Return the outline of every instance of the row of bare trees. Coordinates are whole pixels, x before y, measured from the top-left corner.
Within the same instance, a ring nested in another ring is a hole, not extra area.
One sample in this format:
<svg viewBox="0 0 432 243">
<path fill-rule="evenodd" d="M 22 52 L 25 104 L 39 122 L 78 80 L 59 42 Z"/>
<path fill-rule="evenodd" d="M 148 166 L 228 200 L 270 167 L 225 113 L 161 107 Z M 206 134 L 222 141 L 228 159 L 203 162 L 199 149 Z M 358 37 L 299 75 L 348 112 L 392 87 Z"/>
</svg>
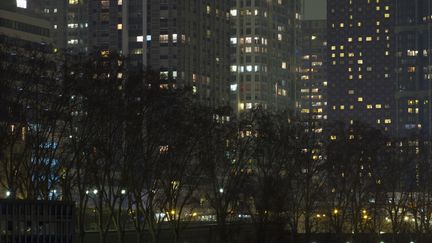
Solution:
<svg viewBox="0 0 432 243">
<path fill-rule="evenodd" d="M 431 233 L 432 199 L 431 171 L 429 158 L 430 142 L 416 137 L 403 140 L 393 141 L 374 128 L 358 123 L 352 125 L 334 124 L 327 129 L 328 133 L 319 136 L 306 132 L 305 126 L 288 112 L 275 113 L 258 108 L 244 113 L 239 117 L 233 116 L 228 108 L 213 109 L 205 106 L 187 89 L 164 89 L 158 74 L 150 72 L 132 73 L 127 71 L 122 57 L 115 54 L 86 57 L 71 57 L 62 61 L 66 64 L 59 68 L 36 51 L 23 54 L 16 53 L 27 61 L 25 72 L 12 62 L 2 61 L 0 83 L 2 91 L 0 141 L 0 182 L 4 195 L 11 198 L 75 201 L 78 241 L 84 242 L 88 231 L 97 231 L 101 243 L 106 241 L 110 232 L 115 232 L 119 243 L 125 242 L 126 232 L 133 232 L 137 242 L 159 242 L 162 230 L 170 230 L 173 242 L 181 242 L 184 232 L 190 225 L 210 221 L 216 224 L 218 231 L 218 242 L 237 242 L 236 230 L 245 222 L 254 228 L 256 242 L 286 242 L 288 236 L 295 242 L 297 234 L 302 233 L 308 237 L 314 233 L 354 234 L 392 232 L 396 234 L 406 232 Z M 1 53 L 3 60 L 8 60 L 10 51 Z"/>
</svg>

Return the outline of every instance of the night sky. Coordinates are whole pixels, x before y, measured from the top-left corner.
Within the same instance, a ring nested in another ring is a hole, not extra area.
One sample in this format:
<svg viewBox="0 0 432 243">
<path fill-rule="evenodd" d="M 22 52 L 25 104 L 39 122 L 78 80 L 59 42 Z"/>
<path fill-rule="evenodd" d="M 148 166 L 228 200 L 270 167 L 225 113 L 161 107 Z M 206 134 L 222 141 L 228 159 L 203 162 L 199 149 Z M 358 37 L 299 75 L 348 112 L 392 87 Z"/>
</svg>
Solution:
<svg viewBox="0 0 432 243">
<path fill-rule="evenodd" d="M 304 0 L 305 2 L 305 19 L 325 19 L 326 17 L 326 0 Z"/>
</svg>

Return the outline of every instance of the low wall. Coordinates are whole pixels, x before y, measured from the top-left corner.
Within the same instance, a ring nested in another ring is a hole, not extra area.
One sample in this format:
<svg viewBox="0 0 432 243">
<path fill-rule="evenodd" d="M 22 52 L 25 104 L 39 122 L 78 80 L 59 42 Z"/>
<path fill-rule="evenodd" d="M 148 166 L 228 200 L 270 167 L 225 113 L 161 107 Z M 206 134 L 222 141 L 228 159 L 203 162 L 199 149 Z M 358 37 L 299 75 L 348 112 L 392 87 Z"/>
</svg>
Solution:
<svg viewBox="0 0 432 243">
<path fill-rule="evenodd" d="M 266 243 L 352 243 L 432 243 L 432 234 L 400 234 L 396 235 L 390 234 L 342 234 L 338 235 L 334 234 L 313 234 L 307 235 L 303 234 L 299 234 L 295 236 L 290 235 L 289 232 L 281 232 L 270 228 L 265 232 L 261 231 L 261 236 L 265 235 L 266 239 L 261 242 Z M 180 243 L 228 243 L 219 241 L 217 225 L 211 224 L 205 224 L 203 225 L 190 225 L 181 233 L 182 237 Z M 253 225 L 235 225 L 230 227 L 232 239 L 230 243 L 254 243 L 258 242 L 256 238 L 257 231 L 255 231 Z M 168 228 L 163 228 L 160 233 L 160 239 L 159 243 L 174 243 L 173 232 Z M 99 243 L 99 234 L 96 232 L 87 232 L 84 243 Z M 124 243 L 133 243 L 137 242 L 135 232 L 130 231 L 125 234 Z M 105 243 L 119 243 L 116 232 L 109 232 Z M 145 240 L 145 243 L 150 242 Z"/>
</svg>

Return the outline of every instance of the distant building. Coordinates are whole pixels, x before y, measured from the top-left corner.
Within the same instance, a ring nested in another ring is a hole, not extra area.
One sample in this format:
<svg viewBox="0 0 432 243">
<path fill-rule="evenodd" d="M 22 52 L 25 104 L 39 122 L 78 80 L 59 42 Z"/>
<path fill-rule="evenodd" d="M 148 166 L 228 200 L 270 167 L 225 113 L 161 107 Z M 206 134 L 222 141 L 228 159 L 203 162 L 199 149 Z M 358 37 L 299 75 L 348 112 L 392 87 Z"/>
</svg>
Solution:
<svg viewBox="0 0 432 243">
<path fill-rule="evenodd" d="M 69 1 L 63 0 L 45 0 L 47 1 L 38 0 L 41 2 L 37 11 L 41 14 L 48 20 L 50 21 L 51 25 L 51 30 L 52 44 L 56 51 L 60 51 L 65 49 L 67 44 L 66 38 L 67 18 L 69 17 L 66 12 L 67 2 Z"/>
<path fill-rule="evenodd" d="M 31 15 L 38 18 L 43 18 L 49 21 L 50 25 L 49 26 L 50 31 L 51 43 L 56 51 L 61 50 L 65 48 L 66 41 L 65 36 L 66 34 L 65 29 L 66 17 L 65 13 L 67 1 L 63 0 L 2 0 L 0 4 L 0 8 L 19 13 L 27 15 Z"/>
<path fill-rule="evenodd" d="M 8 97 L 15 95 L 18 87 L 25 85 L 29 86 L 31 82 L 27 79 L 27 74 L 34 72 L 31 66 L 41 58 L 47 64 L 44 68 L 55 68 L 50 65 L 52 50 L 50 44 L 52 40 L 50 36 L 50 23 L 46 20 L 29 13 L 17 12 L 14 5 L 0 5 L 0 88 L 0 121 L 8 118 L 10 111 L 9 105 L 10 100 Z"/>
<path fill-rule="evenodd" d="M 52 40 L 51 35 L 50 37 L 51 26 L 49 22 L 41 17 L 30 12 L 22 12 L 15 8 L 9 8 L 4 6 L 0 6 L 0 35 L 11 38 L 23 41 L 30 43 L 35 43 L 39 44 L 43 43 L 47 44 L 51 44 Z"/>
<path fill-rule="evenodd" d="M 299 98 L 298 101 L 298 106 L 300 117 L 308 123 L 308 129 L 316 133 L 322 133 L 323 128 L 323 124 L 327 119 L 327 84 L 328 86 L 326 64 L 327 56 L 327 20 L 302 20 L 302 43 L 301 48 L 302 52 L 301 63 L 300 79 L 297 84 Z"/>
<path fill-rule="evenodd" d="M 2 163 L 14 166 L 4 166 L 0 173 L 0 198 L 4 195 L 18 198 L 25 197 L 28 192 L 19 190 L 21 181 L 17 181 L 17 171 L 22 172 L 21 164 L 25 160 L 29 163 L 43 163 L 43 156 L 39 156 L 37 160 L 30 144 L 26 142 L 36 127 L 41 127 L 42 113 L 47 114 L 50 108 L 56 105 L 51 102 L 56 96 L 55 89 L 60 83 L 56 72 L 58 65 L 51 43 L 50 29 L 51 23 L 30 11 L 1 6 L 0 11 L 0 125 L 3 138 L 8 140 L 1 145 Z M 9 180 L 12 174 L 14 179 Z M 42 143 L 41 139 L 37 141 Z"/>
<path fill-rule="evenodd" d="M 230 29 L 229 20 L 229 1 L 182 1 L 170 0 L 166 1 L 152 0 L 123 0 L 85 1 L 69 0 L 67 8 L 67 48 L 71 53 L 92 52 L 99 50 L 120 52 L 128 58 L 130 70 L 150 69 L 159 72 L 162 80 L 161 88 L 168 88 L 188 86 L 199 96 L 203 103 L 216 106 L 229 104 L 229 33 Z"/>
<path fill-rule="evenodd" d="M 396 81 L 397 93 L 396 91 L 397 105 L 398 133 L 401 137 L 413 135 L 420 135 L 429 138 L 432 136 L 432 128 L 431 124 L 432 118 L 432 102 L 432 62 L 431 58 L 432 52 L 432 38 L 431 34 L 432 14 L 432 4 L 430 0 L 397 0 L 396 26 L 395 31 L 397 43 L 396 46 Z"/>
<path fill-rule="evenodd" d="M 232 27 L 231 42 L 232 49 L 231 62 L 231 101 L 235 111 L 239 112 L 259 106 L 276 110 L 284 110 L 289 109 L 294 110 L 296 93 L 295 84 L 298 67 L 296 56 L 298 48 L 298 33 L 300 29 L 301 7 L 300 1 L 276 1 L 254 0 L 249 1 L 237 0 L 230 10 Z"/>
<path fill-rule="evenodd" d="M 13 242 L 17 243 L 40 242 L 71 243 L 75 242 L 74 207 L 73 203 L 68 203 L 56 201 L 33 201 L 11 200 L 0 200 L 0 242 L 5 243 Z"/>
<path fill-rule="evenodd" d="M 395 2 L 390 0 L 370 1 L 351 1 L 327 0 L 328 14 L 328 85 L 328 117 L 331 122 L 341 121 L 347 124 L 357 121 L 365 122 L 389 132 L 394 132 L 396 107 L 394 96 L 395 92 L 395 77 L 394 73 L 395 63 L 395 43 L 394 30 Z"/>
</svg>

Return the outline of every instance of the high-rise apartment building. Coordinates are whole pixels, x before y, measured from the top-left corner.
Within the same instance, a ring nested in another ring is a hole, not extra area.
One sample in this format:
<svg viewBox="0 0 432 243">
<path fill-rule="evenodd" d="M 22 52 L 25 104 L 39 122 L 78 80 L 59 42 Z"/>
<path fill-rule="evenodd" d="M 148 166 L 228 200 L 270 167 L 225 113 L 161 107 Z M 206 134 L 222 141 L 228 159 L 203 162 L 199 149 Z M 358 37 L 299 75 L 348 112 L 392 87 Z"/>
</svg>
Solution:
<svg viewBox="0 0 432 243">
<path fill-rule="evenodd" d="M 301 52 L 302 50 L 301 62 L 300 79 L 297 84 L 298 92 L 298 107 L 301 118 L 309 125 L 308 127 L 312 132 L 321 133 L 323 129 L 323 124 L 327 119 L 327 87 L 328 83 L 327 78 L 326 62 L 327 58 L 327 20 L 302 20 L 302 39 Z"/>
<path fill-rule="evenodd" d="M 345 1 L 335 0 L 328 0 L 327 6 L 328 10 L 328 89 L 328 117 L 330 121 L 342 121 L 346 123 L 361 121 L 381 128 L 385 131 L 392 132 L 396 122 L 395 117 L 396 108 L 394 96 L 395 92 L 394 79 L 395 57 L 394 19 L 395 11 L 394 1 L 388 0 L 349 0 Z"/>
<path fill-rule="evenodd" d="M 398 111 L 397 115 L 398 123 L 398 133 L 401 137 L 413 135 L 419 135 L 426 136 L 430 138 L 432 134 L 431 118 L 432 76 L 432 61 L 431 57 L 432 51 L 432 2 L 429 0 L 397 0 L 396 25 L 395 32 L 397 41 L 396 48 L 396 82 L 397 90 L 396 94 Z"/>
<path fill-rule="evenodd" d="M 55 51 L 60 50 L 65 48 L 66 44 L 66 34 L 65 30 L 66 26 L 66 17 L 65 13 L 67 0 L 2 0 L 0 4 L 4 8 L 12 9 L 15 11 L 25 13 L 26 15 L 30 15 L 37 18 L 42 17 L 49 21 L 51 23 L 50 30 L 50 35 L 52 39 L 51 43 Z"/>
<path fill-rule="evenodd" d="M 129 70 L 152 70 L 160 73 L 162 81 L 161 88 L 183 87 L 188 86 L 199 96 L 203 103 L 211 105 L 229 105 L 229 35 L 230 31 L 229 18 L 230 1 L 226 0 L 221 1 L 211 0 L 204 1 L 148 0 L 106 0 L 98 1 L 68 0 L 67 13 L 67 47 L 72 53 L 102 51 L 119 51 L 129 59 Z"/>
<path fill-rule="evenodd" d="M 0 44 L 4 45 L 12 43 L 15 43 L 17 47 L 26 49 L 26 44 L 30 46 L 33 45 L 44 46 L 47 44 L 51 44 L 52 40 L 50 33 L 51 30 L 49 22 L 40 16 L 34 14 L 30 11 L 18 9 L 13 5 L 9 5 L 1 3 L 0 6 L 0 34 L 3 38 L 7 38 L 11 42 L 2 41 Z M 29 52 L 33 48 L 27 48 Z M 1 61 L 7 61 L 5 59 Z"/>
<path fill-rule="evenodd" d="M 300 1 L 276 0 L 236 0 L 230 11 L 232 27 L 232 32 L 230 40 L 232 48 L 231 63 L 231 101 L 235 111 L 239 112 L 259 106 L 275 110 L 294 109 L 296 93 L 295 87 L 296 73 L 298 66 L 296 59 L 296 53 L 298 46 L 298 33 L 300 25 L 301 9 Z"/>
<path fill-rule="evenodd" d="M 22 7 L 26 6 L 29 10 L 34 12 L 42 16 L 46 19 L 51 23 L 51 30 L 52 44 L 55 49 L 55 51 L 59 50 L 63 50 L 66 46 L 66 12 L 67 0 L 18 0 L 17 3 L 21 3 Z M 20 6 L 20 4 L 17 5 Z"/>
</svg>

